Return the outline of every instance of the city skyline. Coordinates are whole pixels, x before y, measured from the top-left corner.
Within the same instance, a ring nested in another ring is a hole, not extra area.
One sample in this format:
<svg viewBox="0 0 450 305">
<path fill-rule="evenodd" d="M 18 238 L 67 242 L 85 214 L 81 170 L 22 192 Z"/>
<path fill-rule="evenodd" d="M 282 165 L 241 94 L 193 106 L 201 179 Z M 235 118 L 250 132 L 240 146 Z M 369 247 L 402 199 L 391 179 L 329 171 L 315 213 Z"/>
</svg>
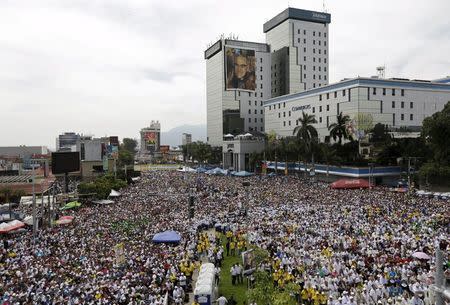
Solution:
<svg viewBox="0 0 450 305">
<path fill-rule="evenodd" d="M 3 70 L 0 74 L 2 115 L 0 122 L 0 145 L 46 145 L 53 148 L 57 134 L 66 131 L 137 138 L 141 127 L 153 120 L 160 120 L 163 132 L 182 124 L 206 124 L 205 64 L 203 53 L 208 43 L 215 42 L 221 33 L 234 33 L 241 40 L 265 42 L 262 24 L 289 6 L 303 9 L 322 11 L 322 1 L 292 1 L 279 3 L 248 1 L 238 7 L 225 7 L 218 2 L 201 1 L 153 3 L 140 1 L 91 3 L 87 1 L 50 3 L 42 4 L 38 7 L 26 2 L 15 1 L 0 4 L 0 18 L 8 25 L 0 30 L 0 64 Z M 426 79 L 435 79 L 449 75 L 450 60 L 446 56 L 450 50 L 450 43 L 447 37 L 450 30 L 446 15 L 450 7 L 449 2 L 436 0 L 426 3 L 415 1 L 400 1 L 393 4 L 387 1 L 365 2 L 347 1 L 344 6 L 336 1 L 326 1 L 327 11 L 331 14 L 330 35 L 330 84 L 345 78 L 376 75 L 375 66 L 387 65 L 386 77 L 400 77 Z"/>
</svg>

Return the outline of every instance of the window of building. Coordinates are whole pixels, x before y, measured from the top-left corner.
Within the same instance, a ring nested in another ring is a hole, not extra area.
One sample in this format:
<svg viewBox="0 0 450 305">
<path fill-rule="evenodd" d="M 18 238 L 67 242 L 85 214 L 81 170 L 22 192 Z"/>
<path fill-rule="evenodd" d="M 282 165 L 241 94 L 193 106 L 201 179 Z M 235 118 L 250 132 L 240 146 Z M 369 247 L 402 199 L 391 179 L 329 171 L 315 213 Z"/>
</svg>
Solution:
<svg viewBox="0 0 450 305">
<path fill-rule="evenodd" d="M 313 40 L 313 45 L 315 45 L 315 40 Z"/>
<path fill-rule="evenodd" d="M 322 112 L 322 106 L 319 106 L 319 112 Z"/>
<path fill-rule="evenodd" d="M 296 124 L 298 127 L 299 123 L 299 120 L 296 120 Z"/>
<path fill-rule="evenodd" d="M 410 109 L 413 109 L 413 102 L 410 102 Z"/>
<path fill-rule="evenodd" d="M 316 70 L 314 65 L 313 67 L 313 71 L 315 71 Z"/>
<path fill-rule="evenodd" d="M 373 95 L 376 95 L 376 88 L 373 88 Z"/>
<path fill-rule="evenodd" d="M 392 101 L 392 108 L 395 108 L 395 101 Z"/>
<path fill-rule="evenodd" d="M 260 102 L 260 106 L 263 106 L 263 102 L 261 100 Z"/>
<path fill-rule="evenodd" d="M 326 96 L 327 99 L 329 99 L 329 93 L 327 93 Z"/>
<path fill-rule="evenodd" d="M 306 64 L 305 66 L 304 64 L 303 69 L 306 70 L 307 68 Z"/>
<path fill-rule="evenodd" d="M 404 114 L 402 112 L 401 117 L 402 122 L 404 119 Z"/>
<path fill-rule="evenodd" d="M 329 111 L 330 109 L 330 105 L 326 105 L 326 110 Z"/>
<path fill-rule="evenodd" d="M 322 117 L 319 117 L 319 123 L 322 123 Z"/>
<path fill-rule="evenodd" d="M 393 126 L 395 126 L 395 113 L 393 113 Z"/>
<path fill-rule="evenodd" d="M 263 76 L 261 74 L 260 76 L 260 80 L 263 80 Z"/>
<path fill-rule="evenodd" d="M 345 96 L 346 95 L 346 91 L 345 88 L 342 92 L 342 96 Z"/>
<path fill-rule="evenodd" d="M 254 118 L 254 122 L 257 123 L 257 118 Z"/>
<path fill-rule="evenodd" d="M 281 114 L 279 113 L 278 112 L 278 117 L 281 118 Z"/>
<path fill-rule="evenodd" d="M 251 114 L 251 109 L 248 109 L 248 114 Z"/>
<path fill-rule="evenodd" d="M 413 120 L 413 114 L 410 114 L 410 120 Z"/>
<path fill-rule="evenodd" d="M 263 123 L 263 118 L 260 118 L 260 122 Z"/>
<path fill-rule="evenodd" d="M 304 51 L 306 54 L 306 47 L 304 47 Z"/>
<path fill-rule="evenodd" d="M 315 107 L 312 107 L 312 113 L 315 113 Z"/>
<path fill-rule="evenodd" d="M 289 117 L 291 117 L 291 111 L 289 111 L 288 114 Z"/>
<path fill-rule="evenodd" d="M 298 43 L 300 43 L 300 38 L 298 38 Z"/>
<path fill-rule="evenodd" d="M 291 121 L 288 121 L 288 125 L 291 126 Z"/>
<path fill-rule="evenodd" d="M 318 53 L 321 54 L 321 49 L 318 49 Z"/>
<path fill-rule="evenodd" d="M 319 66 L 319 71 L 321 71 L 321 66 Z"/>
<path fill-rule="evenodd" d="M 263 114 L 263 110 L 261 108 L 260 112 L 261 116 Z"/>
<path fill-rule="evenodd" d="M 316 84 L 314 82 L 313 84 L 313 88 L 316 88 Z"/>
<path fill-rule="evenodd" d="M 318 43 L 320 47 L 321 44 L 321 41 L 319 39 Z"/>
<path fill-rule="evenodd" d="M 382 90 L 382 94 L 385 95 L 386 95 L 386 88 L 383 88 Z"/>
<path fill-rule="evenodd" d="M 304 42 L 305 45 L 306 43 L 306 39 L 305 38 L 303 42 Z"/>
<path fill-rule="evenodd" d="M 306 79 L 306 74 L 304 74 L 304 79 Z"/>
<path fill-rule="evenodd" d="M 315 55 L 315 48 L 313 48 L 313 52 Z"/>
<path fill-rule="evenodd" d="M 278 104 L 278 109 L 282 108 L 281 107 L 281 104 Z"/>
<path fill-rule="evenodd" d="M 327 72 L 327 67 L 324 67 L 324 72 Z"/>
<path fill-rule="evenodd" d="M 248 118 L 249 123 L 251 123 L 251 118 Z"/>
<path fill-rule="evenodd" d="M 284 120 L 283 122 L 283 126 L 286 126 L 286 122 Z"/>
<path fill-rule="evenodd" d="M 255 99 L 254 104 L 256 107 L 257 105 L 257 101 Z"/>
<path fill-rule="evenodd" d="M 304 30 L 304 35 L 306 35 L 306 30 Z"/>
<path fill-rule="evenodd" d="M 401 96 L 404 96 L 404 89 L 401 89 Z"/>
<path fill-rule="evenodd" d="M 327 44 L 326 40 L 325 42 L 324 40 L 324 46 L 328 45 Z"/>
<path fill-rule="evenodd" d="M 315 36 L 315 31 L 313 31 L 313 36 Z"/>
<path fill-rule="evenodd" d="M 304 56 L 304 60 L 306 63 L 306 56 Z"/>
<path fill-rule="evenodd" d="M 327 59 L 325 57 L 324 59 L 324 63 L 327 63 Z M 325 54 L 326 54 L 326 53 L 325 52 Z"/>
<path fill-rule="evenodd" d="M 392 96 L 395 96 L 395 89 L 392 89 Z"/>
<path fill-rule="evenodd" d="M 319 80 L 321 80 L 321 75 L 319 75 Z"/>
<path fill-rule="evenodd" d="M 321 58 L 319 56 L 318 61 L 320 64 L 321 62 Z"/>
<path fill-rule="evenodd" d="M 298 34 L 300 34 L 300 29 L 298 29 Z"/>
<path fill-rule="evenodd" d="M 319 101 L 322 101 L 322 95 L 320 93 L 319 97 Z"/>
<path fill-rule="evenodd" d="M 249 106 L 251 106 L 251 101 L 249 101 Z"/>
<path fill-rule="evenodd" d="M 263 84 L 260 84 L 260 88 L 263 89 Z"/>
<path fill-rule="evenodd" d="M 249 97 L 251 97 L 251 93 L 250 92 L 248 93 Z"/>
<path fill-rule="evenodd" d="M 401 105 L 402 110 L 404 107 L 404 102 L 402 100 Z"/>
<path fill-rule="evenodd" d="M 284 109 L 286 105 L 284 101 L 283 103 L 283 107 Z"/>
<path fill-rule="evenodd" d="M 271 110 L 271 106 L 269 106 L 269 110 Z"/>
<path fill-rule="evenodd" d="M 383 101 L 380 101 L 380 113 L 383 113 Z"/>
<path fill-rule="evenodd" d="M 316 79 L 315 75 L 316 76 L 314 73 L 313 78 L 314 79 Z"/>
<path fill-rule="evenodd" d="M 260 127 L 260 131 L 263 132 L 264 130 L 264 128 L 262 127 Z"/>
<path fill-rule="evenodd" d="M 327 33 L 325 31 L 324 33 L 324 37 L 326 38 L 327 37 Z"/>
<path fill-rule="evenodd" d="M 284 111 L 283 113 L 283 117 L 286 117 L 286 113 Z"/>
<path fill-rule="evenodd" d="M 318 36 L 321 37 L 321 32 L 318 32 Z"/>
<path fill-rule="evenodd" d="M 263 67 L 261 66 L 260 68 L 260 72 L 262 72 L 263 71 Z"/>
<path fill-rule="evenodd" d="M 254 114 L 257 114 L 257 109 L 255 109 L 254 112 Z"/>
<path fill-rule="evenodd" d="M 257 92 L 256 93 L 255 91 L 254 96 L 257 97 Z"/>
<path fill-rule="evenodd" d="M 337 91 L 335 91 L 334 94 L 334 98 L 337 98 Z"/>
</svg>

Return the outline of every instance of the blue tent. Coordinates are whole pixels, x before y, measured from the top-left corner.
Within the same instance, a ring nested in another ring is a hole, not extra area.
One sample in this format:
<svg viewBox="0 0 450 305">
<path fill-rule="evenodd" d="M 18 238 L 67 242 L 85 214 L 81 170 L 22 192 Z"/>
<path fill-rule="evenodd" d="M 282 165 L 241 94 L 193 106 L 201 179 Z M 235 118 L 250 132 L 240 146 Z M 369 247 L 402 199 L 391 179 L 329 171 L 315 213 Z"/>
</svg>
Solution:
<svg viewBox="0 0 450 305">
<path fill-rule="evenodd" d="M 177 232 L 173 231 L 166 231 L 162 232 L 155 234 L 152 240 L 155 243 L 179 243 L 181 239 L 181 237 Z"/>
<path fill-rule="evenodd" d="M 243 177 L 252 176 L 253 174 L 249 172 L 245 171 L 240 171 L 238 172 L 234 172 L 233 174 L 234 176 Z"/>
<path fill-rule="evenodd" d="M 202 167 L 199 167 L 196 169 L 197 173 L 204 173 L 208 171 L 206 168 Z"/>
</svg>

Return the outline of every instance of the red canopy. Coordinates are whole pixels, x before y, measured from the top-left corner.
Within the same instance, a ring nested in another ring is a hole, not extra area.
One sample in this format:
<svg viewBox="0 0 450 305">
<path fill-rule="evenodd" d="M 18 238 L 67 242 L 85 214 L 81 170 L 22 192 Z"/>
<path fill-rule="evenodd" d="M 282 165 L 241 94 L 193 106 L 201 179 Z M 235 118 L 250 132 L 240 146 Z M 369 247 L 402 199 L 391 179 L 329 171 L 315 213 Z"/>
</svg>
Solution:
<svg viewBox="0 0 450 305">
<path fill-rule="evenodd" d="M 331 184 L 331 188 L 336 189 L 343 189 L 362 188 L 369 188 L 369 186 L 370 186 L 368 181 L 364 179 L 341 179 L 336 181 Z"/>
</svg>

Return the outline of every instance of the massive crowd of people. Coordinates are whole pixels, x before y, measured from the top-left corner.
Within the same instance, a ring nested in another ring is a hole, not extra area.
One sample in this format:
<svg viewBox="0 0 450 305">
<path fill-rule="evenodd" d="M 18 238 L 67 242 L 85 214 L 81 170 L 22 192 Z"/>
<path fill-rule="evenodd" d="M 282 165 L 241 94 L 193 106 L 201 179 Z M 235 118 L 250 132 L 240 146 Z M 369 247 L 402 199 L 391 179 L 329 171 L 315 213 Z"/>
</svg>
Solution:
<svg viewBox="0 0 450 305">
<path fill-rule="evenodd" d="M 383 188 L 372 190 L 332 190 L 325 184 L 309 184 L 292 177 L 258 177 L 238 178 L 190 174 L 168 171 L 153 171 L 143 174 L 139 182 L 122 190 L 122 196 L 112 205 L 85 204 L 79 209 L 65 213 L 75 217 L 73 224 L 41 229 L 34 241 L 30 232 L 1 236 L 4 242 L 0 246 L 0 303 L 13 304 L 163 304 L 166 293 L 174 303 L 181 304 L 192 287 L 191 278 L 200 256 L 219 257 L 208 249 L 208 241 L 198 230 L 214 223 L 226 224 L 230 232 L 246 238 L 236 240 L 235 248 L 240 251 L 240 242 L 266 249 L 271 258 L 259 266 L 272 274 L 275 285 L 282 287 L 289 282 L 297 283 L 300 289 L 297 297 L 299 304 L 420 304 L 432 302 L 429 288 L 434 276 L 434 251 L 438 240 L 448 239 L 449 219 L 448 202 L 439 199 L 421 198 L 389 192 Z M 151 242 L 154 234 L 166 230 L 177 230 L 183 237 L 178 245 L 156 244 Z M 188 191 L 191 186 L 197 187 L 194 218 L 189 217 Z M 432 259 L 424 260 L 413 258 L 412 254 L 419 251 L 428 254 Z M 246 187 L 242 186 L 243 178 L 251 185 Z M 220 257 L 227 255 L 221 250 Z"/>
</svg>

